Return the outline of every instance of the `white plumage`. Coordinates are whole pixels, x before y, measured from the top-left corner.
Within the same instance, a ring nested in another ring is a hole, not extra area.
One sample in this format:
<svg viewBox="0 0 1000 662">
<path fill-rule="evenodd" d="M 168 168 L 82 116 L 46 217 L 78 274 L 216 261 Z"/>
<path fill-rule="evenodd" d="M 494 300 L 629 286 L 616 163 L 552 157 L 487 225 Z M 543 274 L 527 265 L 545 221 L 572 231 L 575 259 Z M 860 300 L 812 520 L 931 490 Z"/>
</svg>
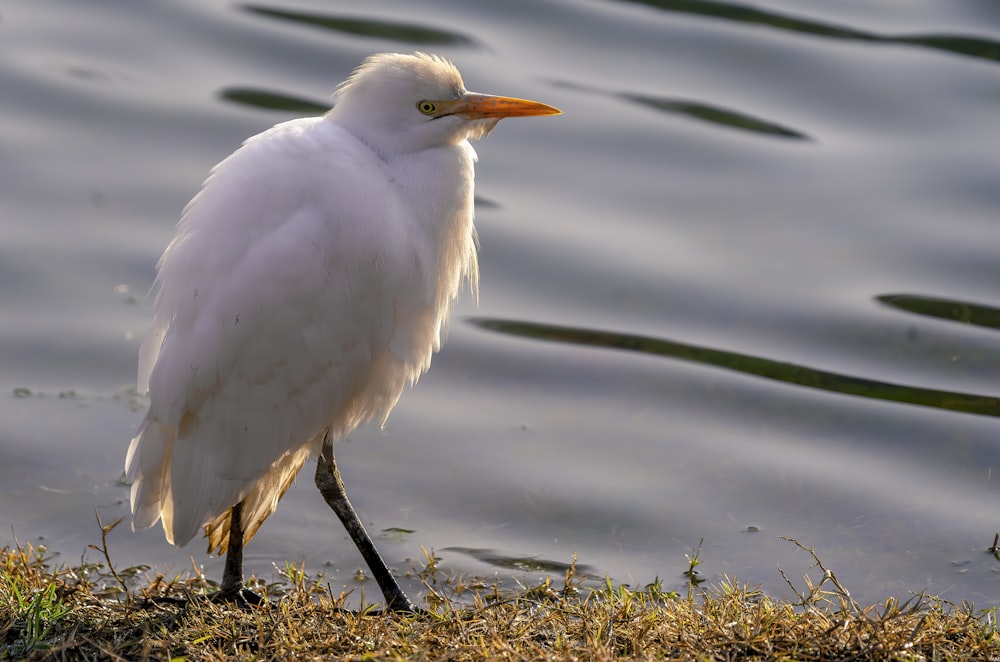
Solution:
<svg viewBox="0 0 1000 662">
<path fill-rule="evenodd" d="M 464 281 L 475 289 L 478 278 L 473 210 L 474 151 L 468 141 L 486 134 L 502 116 L 559 113 L 544 104 L 468 93 L 455 66 L 436 56 L 385 54 L 369 57 L 338 90 L 336 106 L 324 117 L 286 121 L 250 139 L 215 168 L 183 214 L 175 237 L 159 260 L 153 321 L 139 353 L 138 391 L 149 393 L 150 408 L 126 455 L 134 528 L 150 527 L 160 519 L 168 542 L 183 546 L 203 529 L 209 537 L 209 550 L 226 550 L 230 508 L 243 501 L 242 524 L 248 540 L 271 512 L 307 458 L 318 451 L 328 430 L 335 439 L 373 419 L 383 423 L 405 387 L 429 368 L 432 353 L 439 348 L 451 305 Z"/>
</svg>

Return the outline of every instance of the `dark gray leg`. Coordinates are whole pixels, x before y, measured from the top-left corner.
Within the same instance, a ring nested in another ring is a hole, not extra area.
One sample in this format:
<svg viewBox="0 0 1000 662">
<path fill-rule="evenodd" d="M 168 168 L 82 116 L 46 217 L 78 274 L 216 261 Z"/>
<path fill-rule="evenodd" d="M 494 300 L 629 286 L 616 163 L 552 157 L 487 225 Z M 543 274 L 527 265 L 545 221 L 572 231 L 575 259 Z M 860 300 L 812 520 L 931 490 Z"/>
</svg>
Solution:
<svg viewBox="0 0 1000 662">
<path fill-rule="evenodd" d="M 383 560 L 347 497 L 343 482 L 334 457 L 331 438 L 328 433 L 324 439 L 322 450 L 317 462 L 315 482 L 328 505 L 334 510 L 357 547 L 375 578 L 384 596 L 387 607 L 390 611 L 416 613 L 420 611 L 407 597 L 398 584 Z"/>
<path fill-rule="evenodd" d="M 228 547 L 221 589 L 211 598 L 215 601 L 235 602 L 241 606 L 258 605 L 264 602 L 263 597 L 243 588 L 243 552 L 244 534 L 242 524 L 242 516 L 243 502 L 241 501 L 231 509 Z"/>
</svg>

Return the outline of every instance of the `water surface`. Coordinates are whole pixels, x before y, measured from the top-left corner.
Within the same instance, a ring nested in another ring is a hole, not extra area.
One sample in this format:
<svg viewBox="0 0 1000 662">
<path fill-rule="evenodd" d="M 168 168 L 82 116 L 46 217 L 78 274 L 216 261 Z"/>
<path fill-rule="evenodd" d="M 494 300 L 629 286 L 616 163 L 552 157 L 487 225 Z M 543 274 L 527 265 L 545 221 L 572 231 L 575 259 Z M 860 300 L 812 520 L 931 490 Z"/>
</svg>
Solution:
<svg viewBox="0 0 1000 662">
<path fill-rule="evenodd" d="M 539 99 L 565 110 L 559 119 L 505 121 L 479 146 L 477 222 L 482 246 L 480 303 L 462 297 L 444 349 L 417 388 L 405 394 L 384 431 L 361 429 L 337 449 L 349 492 L 391 565 L 401 571 L 424 566 L 423 547 L 441 557 L 440 569 L 510 586 L 560 574 L 575 555 L 591 576 L 640 586 L 660 578 L 667 589 L 684 589 L 685 556 L 700 546 L 700 574 L 714 583 L 731 576 L 790 598 L 777 565 L 793 580 L 809 570 L 811 559 L 781 536 L 810 545 L 861 602 L 923 591 L 984 606 L 1000 604 L 1000 562 L 986 551 L 999 527 L 1000 484 L 991 474 L 1000 457 L 1000 6 L 987 0 L 897 6 L 781 0 L 750 5 L 682 0 L 470 3 L 464 2 L 151 2 L 23 1 L 6 4 L 0 24 L 0 366 L 0 514 L 10 525 L 3 540 L 40 540 L 72 563 L 100 538 L 94 511 L 107 521 L 127 515 L 127 487 L 120 482 L 125 450 L 146 404 L 133 390 L 136 353 L 151 312 L 146 294 L 180 211 L 211 167 L 247 137 L 279 121 L 323 111 L 334 86 L 371 52 L 428 50 L 453 58 L 473 90 Z M 268 578 L 287 559 L 327 574 L 334 589 L 351 588 L 361 560 L 305 473 L 248 548 L 248 569 Z M 119 565 L 149 564 L 154 572 L 222 571 L 198 544 L 174 550 L 157 529 L 133 534 L 122 526 L 109 539 Z"/>
</svg>

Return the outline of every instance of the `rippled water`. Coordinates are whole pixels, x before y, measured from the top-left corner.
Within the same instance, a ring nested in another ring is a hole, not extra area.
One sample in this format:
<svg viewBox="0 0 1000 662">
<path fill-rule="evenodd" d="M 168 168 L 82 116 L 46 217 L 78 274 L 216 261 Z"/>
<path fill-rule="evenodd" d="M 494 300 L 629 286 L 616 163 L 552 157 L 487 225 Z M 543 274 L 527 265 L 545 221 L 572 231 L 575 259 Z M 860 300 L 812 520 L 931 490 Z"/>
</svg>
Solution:
<svg viewBox="0 0 1000 662">
<path fill-rule="evenodd" d="M 1000 604 L 1000 562 L 987 551 L 1000 522 L 1000 367 L 1000 6 L 991 0 L 889 4 L 776 1 L 747 5 L 686 0 L 468 3 L 464 2 L 145 2 L 20 0 L 0 9 L 0 391 L 0 513 L 11 524 L 3 539 L 41 540 L 72 562 L 100 537 L 93 513 L 108 521 L 127 514 L 127 487 L 120 483 L 124 452 L 145 404 L 132 390 L 138 342 L 151 314 L 145 295 L 180 210 L 211 167 L 245 138 L 281 120 L 322 111 L 334 86 L 371 51 L 423 49 L 453 58 L 471 89 L 538 99 L 564 109 L 561 118 L 505 121 L 479 148 L 477 203 L 482 272 L 480 306 L 462 298 L 445 348 L 418 387 L 405 394 L 384 431 L 361 429 L 337 450 L 350 494 L 394 568 L 423 567 L 421 545 L 441 556 L 441 569 L 511 584 L 560 574 L 574 554 L 592 577 L 683 589 L 687 555 L 700 545 L 701 575 L 714 582 L 734 576 L 788 598 L 778 565 L 795 581 L 812 561 L 781 535 L 811 547 L 860 601 L 923 591 L 984 606 Z M 248 548 L 248 568 L 269 578 L 273 561 L 292 560 L 329 575 L 334 588 L 351 587 L 361 560 L 305 474 Z M 194 562 L 216 577 L 222 567 L 196 544 L 177 551 L 155 530 L 132 534 L 121 526 L 109 538 L 116 562 L 184 572 Z"/>
</svg>

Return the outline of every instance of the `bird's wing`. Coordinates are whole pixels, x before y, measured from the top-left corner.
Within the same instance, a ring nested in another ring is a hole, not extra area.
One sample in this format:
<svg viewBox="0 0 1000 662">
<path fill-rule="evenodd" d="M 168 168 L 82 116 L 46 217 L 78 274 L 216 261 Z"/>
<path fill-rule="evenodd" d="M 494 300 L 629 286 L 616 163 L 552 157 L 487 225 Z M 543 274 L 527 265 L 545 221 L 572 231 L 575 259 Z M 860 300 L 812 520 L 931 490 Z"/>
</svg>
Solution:
<svg viewBox="0 0 1000 662">
<path fill-rule="evenodd" d="M 404 358 L 388 354 L 399 301 L 393 296 L 420 298 L 425 276 L 409 242 L 406 214 L 376 158 L 357 141 L 325 120 L 301 120 L 281 125 L 253 139 L 217 167 L 185 211 L 176 237 L 160 261 L 154 321 L 141 353 L 139 388 L 148 383 L 151 409 L 127 456 L 127 474 L 133 481 L 134 526 L 149 526 L 162 516 L 167 538 L 182 546 L 202 527 L 245 496 L 255 483 L 328 426 L 343 432 L 370 418 L 388 415 L 409 375 Z"/>
</svg>

